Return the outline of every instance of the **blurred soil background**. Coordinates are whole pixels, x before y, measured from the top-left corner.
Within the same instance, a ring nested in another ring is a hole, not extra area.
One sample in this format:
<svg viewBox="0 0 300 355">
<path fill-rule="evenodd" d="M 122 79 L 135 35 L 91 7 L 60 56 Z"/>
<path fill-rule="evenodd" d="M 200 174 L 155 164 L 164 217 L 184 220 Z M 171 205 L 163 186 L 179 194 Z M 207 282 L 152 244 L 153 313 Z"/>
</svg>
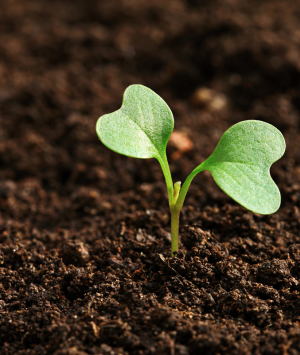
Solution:
<svg viewBox="0 0 300 355">
<path fill-rule="evenodd" d="M 300 145 L 300 0 L 151 0 L 25 0 L 0 0 L 0 353 L 17 355 L 158 354 L 180 355 L 195 354 L 294 354 L 300 354 Z M 98 116 L 119 109 L 125 87 L 135 83 L 145 84 L 166 100 L 175 115 L 175 131 L 168 146 L 168 154 L 174 181 L 182 180 L 199 164 L 211 154 L 224 131 L 241 120 L 256 119 L 271 123 L 283 132 L 287 143 L 286 155 L 272 167 L 271 172 L 282 193 L 282 206 L 276 214 L 269 216 L 256 215 L 239 206 L 218 188 L 208 172 L 201 173 L 192 183 L 181 218 L 181 250 L 174 259 L 170 259 L 170 220 L 163 176 L 158 161 L 132 159 L 113 153 L 100 143 L 94 130 Z"/>
</svg>

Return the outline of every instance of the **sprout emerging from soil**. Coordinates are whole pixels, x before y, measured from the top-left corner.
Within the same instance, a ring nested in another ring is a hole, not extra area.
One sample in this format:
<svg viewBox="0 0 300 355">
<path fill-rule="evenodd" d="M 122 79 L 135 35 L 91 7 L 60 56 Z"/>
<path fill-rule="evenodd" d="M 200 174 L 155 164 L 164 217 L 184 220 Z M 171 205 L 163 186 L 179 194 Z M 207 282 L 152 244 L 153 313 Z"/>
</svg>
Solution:
<svg viewBox="0 0 300 355">
<path fill-rule="evenodd" d="M 170 109 L 163 99 L 147 87 L 140 85 L 131 85 L 125 91 L 121 108 L 113 113 L 104 115 L 97 122 L 96 131 L 103 144 L 115 152 L 131 157 L 147 159 L 148 158 L 155 158 L 159 161 L 166 180 L 171 217 L 171 244 L 172 256 L 178 248 L 179 222 L 179 216 L 189 187 L 194 177 L 202 171 L 206 170 L 210 171 L 215 181 L 223 191 L 244 207 L 256 213 L 263 214 L 270 214 L 276 212 L 280 205 L 281 199 L 279 190 L 270 175 L 270 166 L 283 156 L 285 149 L 285 141 L 280 131 L 270 124 L 261 121 L 251 120 L 243 121 L 234 125 L 224 133 L 212 155 L 192 171 L 181 188 L 181 182 L 173 182 L 166 154 L 166 146 L 174 127 L 174 119 Z"/>
</svg>

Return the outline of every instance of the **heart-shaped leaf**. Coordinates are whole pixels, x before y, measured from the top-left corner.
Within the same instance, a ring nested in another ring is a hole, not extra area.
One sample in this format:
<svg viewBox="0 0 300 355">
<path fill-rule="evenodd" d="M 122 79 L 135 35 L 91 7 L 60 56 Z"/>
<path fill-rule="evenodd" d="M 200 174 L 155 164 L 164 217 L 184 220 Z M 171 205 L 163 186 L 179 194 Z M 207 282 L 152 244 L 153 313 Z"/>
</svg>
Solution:
<svg viewBox="0 0 300 355">
<path fill-rule="evenodd" d="M 165 161 L 165 156 L 166 146 L 174 126 L 174 121 L 172 113 L 170 109 L 163 99 L 147 87 L 140 85 L 131 85 L 125 90 L 122 105 L 120 109 L 110 114 L 106 114 L 99 118 L 96 127 L 97 134 L 104 145 L 116 152 L 127 156 L 139 158 L 157 158 L 160 162 Z"/>
<path fill-rule="evenodd" d="M 269 172 L 271 165 L 284 155 L 285 148 L 285 141 L 280 131 L 273 126 L 262 121 L 248 120 L 236 124 L 230 128 L 224 133 L 212 155 L 196 169 L 200 171 L 209 170 L 217 184 L 221 187 L 222 190 L 243 206 L 254 212 L 262 214 L 271 214 L 278 210 L 281 200 L 280 193 L 278 188 L 272 179 Z"/>
</svg>

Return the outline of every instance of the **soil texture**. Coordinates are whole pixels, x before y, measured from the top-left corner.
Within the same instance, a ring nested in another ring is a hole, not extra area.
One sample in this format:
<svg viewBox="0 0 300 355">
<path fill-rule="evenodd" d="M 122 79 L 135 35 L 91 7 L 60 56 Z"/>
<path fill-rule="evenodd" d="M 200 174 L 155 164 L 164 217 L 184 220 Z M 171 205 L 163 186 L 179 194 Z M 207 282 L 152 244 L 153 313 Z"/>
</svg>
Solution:
<svg viewBox="0 0 300 355">
<path fill-rule="evenodd" d="M 164 354 L 168 355 L 213 354 L 300 355 L 300 30 L 300 0 L 173 0 L 169 1 L 111 0 L 1 0 L 0 6 L 0 354 L 7 355 L 121 355 Z M 175 115 L 175 131 L 167 150 L 174 181 L 183 181 L 192 170 L 211 154 L 225 130 L 241 120 L 256 119 L 271 123 L 281 130 L 287 142 L 287 153 L 270 170 L 282 193 L 282 205 L 277 213 L 267 216 L 253 214 L 237 204 L 219 189 L 208 172 L 203 172 L 193 181 L 181 215 L 180 248 L 175 258 L 170 258 L 170 219 L 164 179 L 158 161 L 127 158 L 110 151 L 99 142 L 94 128 L 98 117 L 119 108 L 125 88 L 135 82 L 150 87 L 165 99 Z"/>
</svg>

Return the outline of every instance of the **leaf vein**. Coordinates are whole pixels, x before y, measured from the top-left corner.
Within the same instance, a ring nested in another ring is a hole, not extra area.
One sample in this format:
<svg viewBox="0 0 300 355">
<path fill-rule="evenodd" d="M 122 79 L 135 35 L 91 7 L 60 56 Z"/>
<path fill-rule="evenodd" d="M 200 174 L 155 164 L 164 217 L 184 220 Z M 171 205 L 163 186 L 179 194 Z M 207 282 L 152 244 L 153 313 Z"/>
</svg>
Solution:
<svg viewBox="0 0 300 355">
<path fill-rule="evenodd" d="M 127 118 L 141 129 L 141 131 L 145 134 L 152 144 L 152 145 L 159 156 L 161 157 L 161 155 L 153 142 L 151 138 L 138 123 L 129 116 L 122 110 L 123 113 L 126 117 Z"/>
<path fill-rule="evenodd" d="M 252 182 L 256 187 L 261 189 L 265 191 L 268 194 L 270 194 L 268 190 L 265 187 L 258 184 L 254 181 L 237 166 L 236 167 L 237 169 L 241 171 L 242 171 L 243 175 L 248 178 L 248 180 Z M 233 180 L 240 186 L 244 187 L 244 185 L 240 183 L 229 173 L 223 168 L 220 166 L 217 167 L 221 170 Z M 226 162 L 229 163 L 231 162 Z"/>
</svg>

